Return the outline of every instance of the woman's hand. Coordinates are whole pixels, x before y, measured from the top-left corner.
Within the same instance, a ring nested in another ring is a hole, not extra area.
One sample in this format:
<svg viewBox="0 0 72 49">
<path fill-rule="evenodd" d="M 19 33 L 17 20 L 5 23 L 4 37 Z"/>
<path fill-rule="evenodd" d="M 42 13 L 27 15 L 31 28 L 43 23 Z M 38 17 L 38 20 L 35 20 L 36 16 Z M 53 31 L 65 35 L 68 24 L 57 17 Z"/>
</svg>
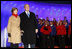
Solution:
<svg viewBox="0 0 72 49">
<path fill-rule="evenodd" d="M 11 37 L 11 35 L 12 34 L 8 33 L 8 37 Z"/>
</svg>

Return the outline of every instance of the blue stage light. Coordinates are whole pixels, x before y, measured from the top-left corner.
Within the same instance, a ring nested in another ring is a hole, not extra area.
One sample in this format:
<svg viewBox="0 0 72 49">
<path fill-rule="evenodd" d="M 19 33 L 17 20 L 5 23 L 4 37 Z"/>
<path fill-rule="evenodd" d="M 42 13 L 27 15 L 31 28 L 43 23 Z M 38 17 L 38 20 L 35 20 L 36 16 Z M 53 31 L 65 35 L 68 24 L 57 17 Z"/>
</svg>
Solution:
<svg viewBox="0 0 72 49">
<path fill-rule="evenodd" d="M 38 10 L 38 8 L 35 9 Z"/>
<path fill-rule="evenodd" d="M 9 4 L 14 4 L 12 2 Z"/>
<path fill-rule="evenodd" d="M 31 7 L 34 8 L 34 6 Z"/>
<path fill-rule="evenodd" d="M 41 8 L 44 9 L 46 8 Z"/>
</svg>

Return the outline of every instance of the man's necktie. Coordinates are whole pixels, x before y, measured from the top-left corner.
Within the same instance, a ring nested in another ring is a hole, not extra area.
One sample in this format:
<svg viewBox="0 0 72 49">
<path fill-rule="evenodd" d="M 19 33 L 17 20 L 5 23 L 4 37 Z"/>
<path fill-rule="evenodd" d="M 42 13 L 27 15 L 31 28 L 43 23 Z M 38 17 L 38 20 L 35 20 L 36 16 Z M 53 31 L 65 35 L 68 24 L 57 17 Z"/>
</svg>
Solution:
<svg viewBox="0 0 72 49">
<path fill-rule="evenodd" d="M 27 15 L 29 19 L 29 15 L 30 15 L 27 11 Z"/>
</svg>

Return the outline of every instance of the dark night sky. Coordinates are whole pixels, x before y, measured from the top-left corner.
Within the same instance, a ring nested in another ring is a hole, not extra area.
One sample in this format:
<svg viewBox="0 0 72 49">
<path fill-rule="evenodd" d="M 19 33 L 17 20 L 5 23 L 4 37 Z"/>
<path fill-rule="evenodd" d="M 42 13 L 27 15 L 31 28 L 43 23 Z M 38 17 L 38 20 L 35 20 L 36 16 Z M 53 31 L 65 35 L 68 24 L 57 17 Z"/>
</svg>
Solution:
<svg viewBox="0 0 72 49">
<path fill-rule="evenodd" d="M 61 4 L 71 4 L 71 1 L 34 1 L 37 2 L 49 3 Z"/>
</svg>

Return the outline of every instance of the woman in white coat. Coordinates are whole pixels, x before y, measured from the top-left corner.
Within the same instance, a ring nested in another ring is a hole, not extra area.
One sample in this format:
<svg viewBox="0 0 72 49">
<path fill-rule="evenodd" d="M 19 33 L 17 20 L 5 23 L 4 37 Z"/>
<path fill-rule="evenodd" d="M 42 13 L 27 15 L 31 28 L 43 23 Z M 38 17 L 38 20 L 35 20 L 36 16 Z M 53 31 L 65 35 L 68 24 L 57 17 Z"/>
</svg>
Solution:
<svg viewBox="0 0 72 49">
<path fill-rule="evenodd" d="M 12 12 L 11 10 L 12 14 L 11 17 L 9 19 L 7 28 L 8 34 L 8 42 L 12 43 L 11 44 L 11 48 L 18 48 L 18 44 L 21 43 L 21 37 L 20 24 L 20 18 L 17 13 L 18 11 L 18 9 L 16 8 L 12 8 Z"/>
</svg>

